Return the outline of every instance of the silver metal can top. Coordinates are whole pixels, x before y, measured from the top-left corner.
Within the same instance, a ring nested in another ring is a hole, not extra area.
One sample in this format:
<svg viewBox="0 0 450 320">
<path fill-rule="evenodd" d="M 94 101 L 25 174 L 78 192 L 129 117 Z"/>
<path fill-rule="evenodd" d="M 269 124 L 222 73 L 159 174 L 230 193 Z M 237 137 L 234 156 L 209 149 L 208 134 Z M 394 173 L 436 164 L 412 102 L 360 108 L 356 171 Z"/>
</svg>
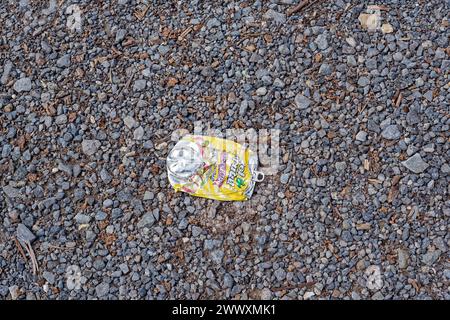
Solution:
<svg viewBox="0 0 450 320">
<path fill-rule="evenodd" d="M 191 176 L 195 174 L 197 171 L 203 164 L 200 147 L 196 144 L 192 142 L 181 140 L 175 146 L 170 152 L 167 158 L 167 162 L 168 176 L 171 181 L 178 184 L 187 182 Z"/>
</svg>

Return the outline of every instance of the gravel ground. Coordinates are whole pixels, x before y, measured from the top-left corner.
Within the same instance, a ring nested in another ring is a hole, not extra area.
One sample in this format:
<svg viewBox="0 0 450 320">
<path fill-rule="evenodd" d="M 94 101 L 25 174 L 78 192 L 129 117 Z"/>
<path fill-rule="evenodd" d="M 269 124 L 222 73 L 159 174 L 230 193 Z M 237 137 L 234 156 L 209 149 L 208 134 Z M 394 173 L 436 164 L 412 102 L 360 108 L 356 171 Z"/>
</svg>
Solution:
<svg viewBox="0 0 450 320">
<path fill-rule="evenodd" d="M 0 3 L 0 265 L 0 299 L 204 299 L 208 298 L 269 299 L 450 299 L 449 228 L 450 205 L 449 74 L 450 67 L 449 24 L 450 2 L 441 0 L 417 1 L 378 1 L 383 27 L 366 31 L 359 15 L 367 13 L 368 2 L 323 1 L 288 15 L 296 0 L 252 1 L 146 1 L 75 1 L 81 10 L 81 24 L 77 30 L 76 8 L 68 1 L 5 0 Z M 191 130 L 198 119 L 219 130 L 238 128 L 280 128 L 281 170 L 257 186 L 252 200 L 241 203 L 223 203 L 173 192 L 167 181 L 165 158 L 174 143 L 169 137 L 176 128 Z"/>
</svg>

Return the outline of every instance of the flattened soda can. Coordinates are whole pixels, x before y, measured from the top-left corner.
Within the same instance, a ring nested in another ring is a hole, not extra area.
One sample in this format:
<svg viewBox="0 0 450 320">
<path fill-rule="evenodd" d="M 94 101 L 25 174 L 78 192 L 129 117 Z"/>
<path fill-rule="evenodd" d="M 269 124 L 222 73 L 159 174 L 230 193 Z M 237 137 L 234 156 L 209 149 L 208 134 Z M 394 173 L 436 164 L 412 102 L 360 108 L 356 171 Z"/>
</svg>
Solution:
<svg viewBox="0 0 450 320">
<path fill-rule="evenodd" d="M 167 160 L 168 179 L 173 188 L 177 191 L 185 192 L 195 196 L 224 201 L 240 201 L 249 199 L 253 193 L 256 182 L 263 181 L 264 173 L 257 171 L 258 159 L 255 153 L 242 145 L 233 141 L 209 136 L 187 135 L 180 140 L 169 153 Z"/>
</svg>

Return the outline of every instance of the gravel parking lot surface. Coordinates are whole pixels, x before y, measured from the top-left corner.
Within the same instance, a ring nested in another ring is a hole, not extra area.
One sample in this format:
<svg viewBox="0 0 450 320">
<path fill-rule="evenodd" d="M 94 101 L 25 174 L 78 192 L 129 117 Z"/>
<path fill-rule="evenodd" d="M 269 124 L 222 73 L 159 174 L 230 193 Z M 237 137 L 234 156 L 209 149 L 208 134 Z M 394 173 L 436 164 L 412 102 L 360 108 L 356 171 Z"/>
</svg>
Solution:
<svg viewBox="0 0 450 320">
<path fill-rule="evenodd" d="M 449 299 L 450 135 L 450 90 L 449 2 L 440 0 L 420 1 L 365 1 L 318 1 L 295 12 L 296 0 L 238 1 L 46 1 L 0 1 L 0 263 L 0 299 L 445 299 Z M 175 193 L 167 181 L 165 158 L 173 144 L 171 133 L 181 128 L 192 132 L 195 120 L 223 132 L 229 128 L 280 129 L 280 168 L 256 187 L 253 197 L 247 202 L 221 202 Z"/>
</svg>

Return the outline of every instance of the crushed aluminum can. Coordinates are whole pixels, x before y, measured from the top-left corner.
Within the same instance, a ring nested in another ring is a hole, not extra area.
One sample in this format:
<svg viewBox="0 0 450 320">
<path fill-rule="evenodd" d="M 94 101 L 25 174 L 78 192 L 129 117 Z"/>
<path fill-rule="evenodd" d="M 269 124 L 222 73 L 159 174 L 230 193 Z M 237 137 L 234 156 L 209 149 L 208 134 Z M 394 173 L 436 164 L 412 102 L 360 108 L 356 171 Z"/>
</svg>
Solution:
<svg viewBox="0 0 450 320">
<path fill-rule="evenodd" d="M 187 135 L 178 141 L 167 157 L 167 166 L 169 182 L 175 190 L 185 192 L 195 196 L 224 201 L 238 201 L 247 200 L 252 196 L 256 182 L 261 182 L 264 178 L 264 173 L 257 171 L 258 159 L 255 153 L 242 145 L 233 141 L 209 136 Z"/>
</svg>

